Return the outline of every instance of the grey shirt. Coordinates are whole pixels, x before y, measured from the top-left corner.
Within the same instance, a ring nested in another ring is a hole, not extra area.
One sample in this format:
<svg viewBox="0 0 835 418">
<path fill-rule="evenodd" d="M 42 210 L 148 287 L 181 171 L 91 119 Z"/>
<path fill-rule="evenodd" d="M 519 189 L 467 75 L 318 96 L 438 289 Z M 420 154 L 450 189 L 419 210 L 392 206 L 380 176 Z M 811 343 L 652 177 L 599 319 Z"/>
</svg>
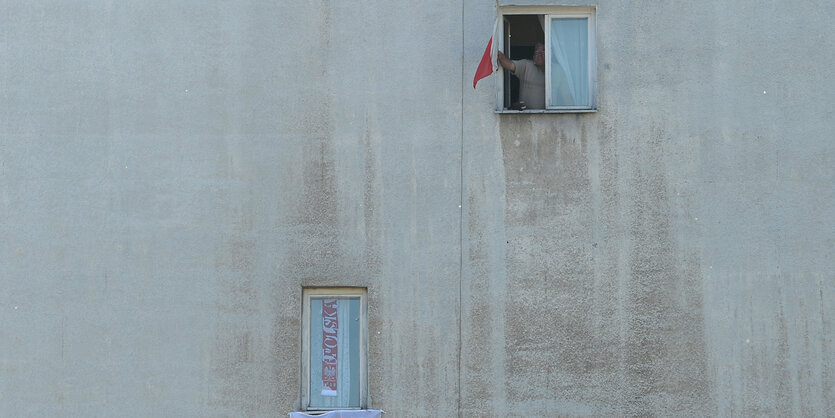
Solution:
<svg viewBox="0 0 835 418">
<path fill-rule="evenodd" d="M 528 109 L 545 109 L 545 74 L 536 66 L 532 60 L 514 60 L 515 70 L 513 74 L 520 79 L 520 91 L 519 100 L 525 102 Z"/>
</svg>

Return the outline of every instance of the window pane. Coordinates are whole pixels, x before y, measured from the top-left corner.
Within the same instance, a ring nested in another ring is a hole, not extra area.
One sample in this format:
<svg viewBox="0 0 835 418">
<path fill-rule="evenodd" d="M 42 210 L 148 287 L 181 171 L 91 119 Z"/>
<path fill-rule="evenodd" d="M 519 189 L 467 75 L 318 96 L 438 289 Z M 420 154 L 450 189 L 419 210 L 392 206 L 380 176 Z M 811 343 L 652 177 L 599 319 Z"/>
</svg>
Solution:
<svg viewBox="0 0 835 418">
<path fill-rule="evenodd" d="M 310 408 L 360 408 L 360 299 L 356 297 L 331 298 L 321 297 L 311 299 L 310 339 Z"/>
<path fill-rule="evenodd" d="M 551 56 L 550 69 L 552 106 L 589 106 L 588 53 L 588 18 L 553 18 L 551 22 Z"/>
</svg>

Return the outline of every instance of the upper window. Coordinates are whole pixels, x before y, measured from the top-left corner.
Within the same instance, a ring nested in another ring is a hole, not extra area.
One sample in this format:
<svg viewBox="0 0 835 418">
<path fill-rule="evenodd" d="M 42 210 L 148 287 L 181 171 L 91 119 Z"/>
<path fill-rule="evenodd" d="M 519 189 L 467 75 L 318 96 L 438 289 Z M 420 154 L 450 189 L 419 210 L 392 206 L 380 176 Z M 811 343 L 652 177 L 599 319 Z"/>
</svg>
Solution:
<svg viewBox="0 0 835 418">
<path fill-rule="evenodd" d="M 363 409 L 367 407 L 367 375 L 366 371 L 367 349 L 366 290 L 359 288 L 308 288 L 303 290 L 302 323 L 302 409 L 309 411 L 323 411 L 339 409 Z"/>
<path fill-rule="evenodd" d="M 595 7 L 547 7 L 507 6 L 500 9 L 502 20 L 499 48 L 513 63 L 514 71 L 504 70 L 504 81 L 499 83 L 500 89 L 497 99 L 498 109 L 512 111 L 523 110 L 527 112 L 573 112 L 592 111 L 596 109 L 597 72 L 595 24 Z"/>
</svg>

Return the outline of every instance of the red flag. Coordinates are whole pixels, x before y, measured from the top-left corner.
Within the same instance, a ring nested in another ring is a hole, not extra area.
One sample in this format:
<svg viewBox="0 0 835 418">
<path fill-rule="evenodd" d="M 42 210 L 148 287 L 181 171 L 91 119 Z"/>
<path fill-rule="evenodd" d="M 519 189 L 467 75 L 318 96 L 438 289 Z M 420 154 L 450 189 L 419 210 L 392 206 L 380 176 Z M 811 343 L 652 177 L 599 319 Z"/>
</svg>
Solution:
<svg viewBox="0 0 835 418">
<path fill-rule="evenodd" d="M 476 85 L 479 80 L 488 76 L 493 73 L 492 57 L 491 56 L 492 48 L 492 44 L 493 38 L 491 37 L 483 56 L 474 76 L 473 87 L 476 88 Z"/>
<path fill-rule="evenodd" d="M 494 39 L 496 39 L 496 30 L 498 27 L 498 18 L 497 18 L 494 25 L 493 35 L 490 39 L 488 43 L 483 56 L 476 71 L 473 82 L 473 87 L 476 88 L 476 85 L 479 80 L 490 75 L 498 69 L 497 60 L 497 49 L 495 44 L 494 46 Z"/>
</svg>

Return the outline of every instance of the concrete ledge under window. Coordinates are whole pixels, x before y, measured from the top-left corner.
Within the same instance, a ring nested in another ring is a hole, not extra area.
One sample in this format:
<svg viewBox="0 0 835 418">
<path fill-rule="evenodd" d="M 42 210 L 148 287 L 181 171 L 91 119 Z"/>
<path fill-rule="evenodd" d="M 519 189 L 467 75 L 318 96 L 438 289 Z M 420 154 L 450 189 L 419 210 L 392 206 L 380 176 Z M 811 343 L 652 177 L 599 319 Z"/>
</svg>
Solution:
<svg viewBox="0 0 835 418">
<path fill-rule="evenodd" d="M 543 109 L 538 109 L 534 110 L 526 110 L 522 111 L 512 110 L 495 110 L 494 113 L 499 114 L 550 114 L 583 113 L 596 113 L 598 109 L 575 109 L 565 110 Z"/>
</svg>

